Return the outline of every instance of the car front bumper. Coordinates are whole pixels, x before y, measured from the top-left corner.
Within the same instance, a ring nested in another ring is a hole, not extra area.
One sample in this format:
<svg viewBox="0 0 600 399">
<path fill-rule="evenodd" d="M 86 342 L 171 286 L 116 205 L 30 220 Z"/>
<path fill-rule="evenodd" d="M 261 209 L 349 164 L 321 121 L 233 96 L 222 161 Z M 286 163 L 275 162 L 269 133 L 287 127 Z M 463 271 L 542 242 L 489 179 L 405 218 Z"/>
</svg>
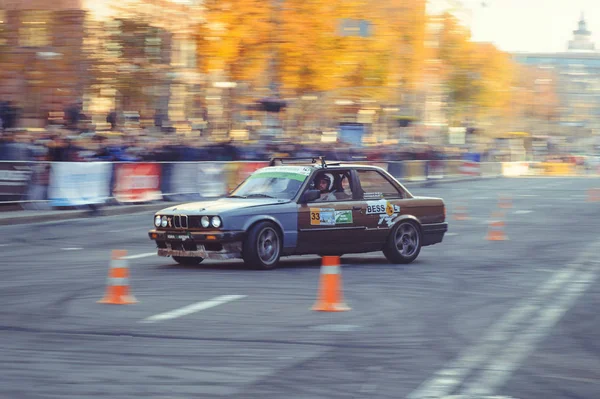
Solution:
<svg viewBox="0 0 600 399">
<path fill-rule="evenodd" d="M 173 256 L 184 257 L 199 257 L 205 259 L 212 259 L 219 260 L 241 258 L 242 245 L 245 235 L 243 231 L 218 232 L 187 232 L 181 231 L 177 232 L 156 230 L 150 230 L 148 233 L 150 239 L 156 242 L 158 256 L 167 257 Z"/>
</svg>

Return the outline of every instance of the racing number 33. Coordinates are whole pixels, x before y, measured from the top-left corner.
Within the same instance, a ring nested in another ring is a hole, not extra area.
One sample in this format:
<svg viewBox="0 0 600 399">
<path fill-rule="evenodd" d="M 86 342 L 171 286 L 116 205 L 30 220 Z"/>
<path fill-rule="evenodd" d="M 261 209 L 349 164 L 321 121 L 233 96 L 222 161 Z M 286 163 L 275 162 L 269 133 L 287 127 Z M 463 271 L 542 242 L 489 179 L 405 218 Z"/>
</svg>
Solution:
<svg viewBox="0 0 600 399">
<path fill-rule="evenodd" d="M 320 223 L 320 209 L 318 208 L 311 208 L 310 211 L 310 221 L 311 225 L 319 225 Z"/>
</svg>

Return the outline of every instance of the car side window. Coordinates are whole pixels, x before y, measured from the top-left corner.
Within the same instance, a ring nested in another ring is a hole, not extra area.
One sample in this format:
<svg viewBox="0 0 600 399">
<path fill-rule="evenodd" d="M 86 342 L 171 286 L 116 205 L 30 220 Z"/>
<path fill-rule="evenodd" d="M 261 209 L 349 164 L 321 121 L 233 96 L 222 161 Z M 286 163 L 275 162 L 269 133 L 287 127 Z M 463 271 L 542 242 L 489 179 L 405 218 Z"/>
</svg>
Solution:
<svg viewBox="0 0 600 399">
<path fill-rule="evenodd" d="M 309 189 L 315 189 L 321 192 L 321 197 L 313 202 L 329 202 L 353 200 L 353 195 L 350 171 L 334 171 L 328 170 L 316 174 L 313 180 L 309 185 Z"/>
<path fill-rule="evenodd" d="M 402 192 L 397 189 L 386 177 L 376 170 L 358 170 L 358 175 L 363 194 L 362 199 L 376 199 L 381 198 L 386 199 L 399 198 L 403 198 Z"/>
</svg>

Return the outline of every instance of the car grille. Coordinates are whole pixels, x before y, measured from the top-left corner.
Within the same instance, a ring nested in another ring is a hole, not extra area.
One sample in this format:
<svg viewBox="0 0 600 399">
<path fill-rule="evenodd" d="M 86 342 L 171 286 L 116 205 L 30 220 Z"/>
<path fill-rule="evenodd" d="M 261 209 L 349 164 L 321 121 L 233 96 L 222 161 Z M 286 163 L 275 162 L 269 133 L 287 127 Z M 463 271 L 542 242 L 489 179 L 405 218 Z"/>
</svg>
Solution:
<svg viewBox="0 0 600 399">
<path fill-rule="evenodd" d="M 172 221 L 172 228 L 179 229 L 185 229 L 189 228 L 188 217 L 187 215 L 174 215 Z"/>
</svg>

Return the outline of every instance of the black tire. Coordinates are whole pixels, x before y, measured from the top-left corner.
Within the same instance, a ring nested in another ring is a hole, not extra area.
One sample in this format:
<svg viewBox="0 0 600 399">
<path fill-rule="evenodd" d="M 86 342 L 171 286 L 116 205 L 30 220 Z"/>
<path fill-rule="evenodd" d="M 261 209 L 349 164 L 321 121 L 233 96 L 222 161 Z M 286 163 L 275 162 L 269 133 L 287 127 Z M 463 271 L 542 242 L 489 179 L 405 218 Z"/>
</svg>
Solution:
<svg viewBox="0 0 600 399">
<path fill-rule="evenodd" d="M 197 265 L 201 263 L 204 259 L 199 257 L 186 257 L 172 256 L 173 260 L 179 264 L 184 265 Z"/>
<path fill-rule="evenodd" d="M 281 254 L 282 244 L 282 238 L 276 225 L 271 222 L 265 221 L 258 223 L 251 227 L 244 242 L 243 246 L 242 255 L 244 262 L 248 267 L 261 270 L 269 270 L 277 267 Z"/>
<path fill-rule="evenodd" d="M 402 221 L 395 225 L 384 247 L 383 252 L 388 261 L 395 264 L 408 264 L 414 261 L 419 255 L 421 248 L 421 233 L 419 225 L 417 223 L 410 221 Z"/>
</svg>

